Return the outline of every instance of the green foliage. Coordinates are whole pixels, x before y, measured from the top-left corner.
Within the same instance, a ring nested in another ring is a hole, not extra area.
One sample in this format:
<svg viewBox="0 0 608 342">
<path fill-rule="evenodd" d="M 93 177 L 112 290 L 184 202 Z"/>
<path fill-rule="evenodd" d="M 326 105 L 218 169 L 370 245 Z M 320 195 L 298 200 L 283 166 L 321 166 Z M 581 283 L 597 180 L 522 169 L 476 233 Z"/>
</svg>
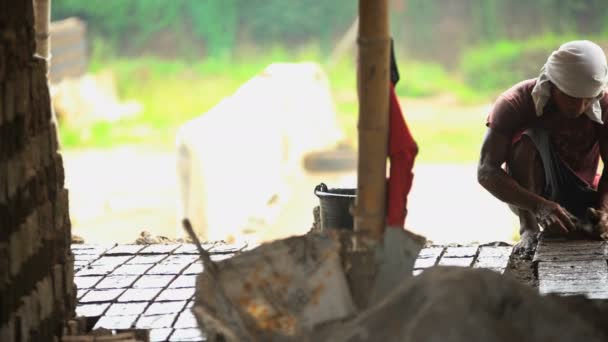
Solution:
<svg viewBox="0 0 608 342">
<path fill-rule="evenodd" d="M 63 145 L 68 148 L 79 147 L 110 147 L 125 144 L 145 144 L 169 149 L 173 146 L 176 132 L 179 126 L 209 110 L 225 97 L 230 95 L 243 83 L 258 73 L 273 60 L 264 58 L 251 58 L 244 62 L 228 62 L 224 60 L 211 58 L 201 62 L 192 62 L 184 60 L 175 60 L 169 61 L 151 57 L 127 58 L 120 57 L 116 58 L 106 57 L 101 61 L 93 60 L 91 64 L 96 66 L 97 71 L 110 70 L 116 78 L 118 96 L 121 101 L 138 101 L 144 109 L 138 116 L 121 119 L 111 124 L 101 121 L 89 123 L 85 126 L 71 126 L 69 121 L 60 122 L 60 132 Z M 96 52 L 102 48 L 93 48 Z"/>
<path fill-rule="evenodd" d="M 157 34 L 167 32 L 176 47 L 183 50 L 173 52 L 180 54 L 189 54 L 193 45 L 203 45 L 208 55 L 217 56 L 226 56 L 234 46 L 237 30 L 238 14 L 236 0 L 206 0 L 202 1 L 180 0 L 167 1 L 163 0 L 106 0 L 93 3 L 79 0 L 63 0 L 52 3 L 52 19 L 56 20 L 72 16 L 77 16 L 86 20 L 93 37 L 102 37 L 112 45 L 116 50 L 133 54 L 145 50 L 145 46 L 158 39 Z"/>
<path fill-rule="evenodd" d="M 278 0 L 241 0 L 239 8 L 242 13 L 247 15 L 243 17 L 243 31 L 248 39 L 265 45 L 271 43 L 282 42 L 287 46 L 307 42 L 312 39 L 317 40 L 327 47 L 336 34 L 341 34 L 357 16 L 357 2 L 350 0 L 321 1 L 313 0 L 292 0 L 288 1 Z"/>
<path fill-rule="evenodd" d="M 189 21 L 189 25 L 192 29 L 196 37 L 205 42 L 208 55 L 216 57 L 226 57 L 230 55 L 235 46 L 235 42 L 238 28 L 238 22 L 239 18 L 238 5 L 236 0 L 208 0 L 204 1 L 187 1 L 186 4 L 187 17 Z"/>
<path fill-rule="evenodd" d="M 108 0 L 101 1 L 61 0 L 53 3 L 52 16 L 54 20 L 72 16 L 79 16 L 87 21 L 92 40 L 104 39 L 118 54 L 132 56 L 141 54 L 196 58 L 206 57 L 229 58 L 254 52 L 260 54 L 277 45 L 290 49 L 310 43 L 318 44 L 320 55 L 328 55 L 336 42 L 345 32 L 357 15 L 357 1 L 349 0 L 320 1 L 316 0 Z M 455 67 L 455 57 L 471 46 L 482 44 L 492 44 L 497 41 L 526 39 L 532 36 L 552 34 L 570 34 L 589 35 L 608 34 L 608 15 L 604 9 L 604 0 L 573 1 L 559 0 L 540 0 L 533 2 L 526 0 L 391 0 L 391 31 L 397 49 L 408 59 L 423 59 L 427 62 L 438 62 L 449 68 Z"/>
<path fill-rule="evenodd" d="M 52 3 L 52 19 L 56 20 L 72 16 L 77 16 L 86 19 L 94 37 L 102 37 L 123 54 L 138 54 L 144 51 L 158 39 L 157 34 L 167 33 L 175 47 L 183 51 L 172 51 L 180 55 L 192 55 L 193 51 L 203 50 L 207 56 L 226 58 L 232 56 L 237 49 L 237 36 L 241 36 L 257 45 L 266 47 L 280 42 L 288 47 L 313 40 L 320 42 L 328 50 L 335 35 L 343 32 L 356 16 L 356 1 L 340 0 L 321 2 L 314 0 L 173 0 L 108 0 L 92 2 L 77 0 L 63 0 Z"/>
<path fill-rule="evenodd" d="M 495 95 L 496 91 L 501 91 L 517 82 L 530 78 L 537 77 L 540 69 L 552 51 L 556 50 L 562 43 L 577 38 L 573 36 L 566 36 L 547 35 L 522 41 L 511 41 L 503 40 L 490 44 L 482 45 L 465 51 L 461 57 L 458 69 L 463 76 L 465 83 L 481 94 L 489 96 Z"/>
<path fill-rule="evenodd" d="M 501 34 L 501 27 L 495 23 L 499 22 L 500 10 L 500 1 L 496 0 L 472 0 L 471 8 L 473 15 L 473 20 L 479 33 L 479 39 L 482 41 L 491 41 L 497 39 Z"/>
<path fill-rule="evenodd" d="M 443 67 L 436 63 L 406 62 L 398 63 L 401 76 L 401 80 L 396 87 L 396 91 L 399 96 L 412 97 L 424 97 L 448 93 L 454 93 L 464 104 L 481 100 L 470 87 L 445 71 Z"/>
<path fill-rule="evenodd" d="M 357 15 L 357 0 L 320 1 L 316 0 L 109 0 L 100 1 L 61 0 L 53 2 L 53 20 L 77 15 L 87 21 L 92 49 L 89 67 L 93 73 L 110 68 L 116 77 L 121 100 L 136 100 L 144 106 L 139 116 L 112 123 L 95 122 L 86 127 L 72 127 L 65 123 L 61 127 L 62 143 L 67 147 L 104 147 L 127 143 L 152 145 L 172 149 L 176 129 L 186 121 L 205 112 L 236 90 L 240 85 L 272 62 L 323 61 L 331 51 L 333 45 L 345 32 Z M 535 76 L 551 51 L 569 39 L 592 39 L 602 43 L 608 36 L 608 12 L 604 11 L 605 0 L 572 1 L 558 0 L 460 0 L 391 0 L 391 34 L 394 38 L 401 75 L 396 93 L 403 97 L 430 97 L 451 93 L 462 103 L 490 102 L 495 95 L 516 82 Z M 476 159 L 484 127 L 481 118 L 471 114 L 450 112 L 422 118 L 407 117 L 420 147 L 420 161 L 471 161 Z M 356 144 L 357 108 L 355 53 L 328 70 L 339 119 L 352 143 Z"/>
</svg>

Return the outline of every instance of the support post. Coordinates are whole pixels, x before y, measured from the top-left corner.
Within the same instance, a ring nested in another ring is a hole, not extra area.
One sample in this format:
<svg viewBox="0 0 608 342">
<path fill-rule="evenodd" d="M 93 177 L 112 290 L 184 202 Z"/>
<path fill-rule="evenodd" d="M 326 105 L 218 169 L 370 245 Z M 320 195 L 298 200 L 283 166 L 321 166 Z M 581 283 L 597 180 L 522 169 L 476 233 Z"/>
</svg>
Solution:
<svg viewBox="0 0 608 342">
<path fill-rule="evenodd" d="M 389 79 L 390 41 L 388 19 L 388 0 L 359 0 L 359 19 L 357 88 L 359 101 L 358 142 L 357 195 L 354 211 L 354 221 L 355 231 L 378 241 L 382 238 L 385 227 L 386 187 L 386 169 L 388 149 L 389 115 Z"/>
<path fill-rule="evenodd" d="M 34 10 L 36 39 L 36 54 L 47 60 L 47 68 L 50 61 L 50 34 L 49 30 L 50 24 L 50 12 L 51 0 L 33 0 Z"/>
</svg>

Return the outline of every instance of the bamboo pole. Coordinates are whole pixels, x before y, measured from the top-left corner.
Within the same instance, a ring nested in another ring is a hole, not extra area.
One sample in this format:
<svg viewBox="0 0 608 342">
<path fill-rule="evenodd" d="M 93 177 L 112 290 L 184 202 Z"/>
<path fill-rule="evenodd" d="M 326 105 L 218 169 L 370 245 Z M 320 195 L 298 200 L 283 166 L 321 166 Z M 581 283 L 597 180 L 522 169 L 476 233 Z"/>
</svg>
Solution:
<svg viewBox="0 0 608 342">
<path fill-rule="evenodd" d="M 36 47 L 36 55 L 39 57 L 44 59 L 46 63 L 46 69 L 47 83 L 49 78 L 49 72 L 51 64 L 51 44 L 50 33 L 51 11 L 51 0 L 33 0 L 34 18 L 34 23 Z M 59 137 L 59 133 L 58 122 L 54 107 L 51 103 L 51 121 L 55 131 L 55 136 Z M 58 140 L 58 149 L 61 149 L 62 144 L 59 138 Z"/>
<path fill-rule="evenodd" d="M 50 12 L 51 0 L 33 0 L 34 4 L 35 29 L 36 35 L 36 54 L 43 58 L 47 61 L 47 68 L 50 61 L 50 35 L 49 31 L 50 21 Z"/>
<path fill-rule="evenodd" d="M 358 167 L 357 194 L 354 212 L 354 219 L 355 231 L 377 240 L 382 238 L 385 227 L 386 187 L 386 170 L 388 147 L 389 104 L 389 73 L 390 41 L 388 19 L 388 0 L 359 0 L 359 9 L 358 66 L 357 79 L 359 103 L 358 134 Z"/>
</svg>

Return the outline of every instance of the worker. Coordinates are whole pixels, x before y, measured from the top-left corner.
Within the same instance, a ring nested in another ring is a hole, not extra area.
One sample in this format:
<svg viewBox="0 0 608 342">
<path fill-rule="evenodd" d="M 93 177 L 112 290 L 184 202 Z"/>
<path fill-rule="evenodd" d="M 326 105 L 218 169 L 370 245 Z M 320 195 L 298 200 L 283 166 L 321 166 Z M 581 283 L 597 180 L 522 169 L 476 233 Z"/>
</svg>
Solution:
<svg viewBox="0 0 608 342">
<path fill-rule="evenodd" d="M 507 203 L 513 212 L 519 216 L 520 228 L 520 240 L 513 250 L 518 254 L 530 255 L 536 247 L 541 226 L 544 232 L 570 235 L 584 227 L 592 227 L 598 236 L 608 232 L 608 172 L 605 167 L 600 175 L 598 169 L 600 155 L 605 166 L 608 160 L 608 97 L 604 90 L 608 80 L 608 68 L 605 54 L 599 45 L 587 40 L 578 40 L 565 43 L 549 56 L 538 77 L 517 83 L 498 97 L 487 119 L 487 131 L 483 140 L 477 174 L 479 183 L 499 200 Z"/>
</svg>

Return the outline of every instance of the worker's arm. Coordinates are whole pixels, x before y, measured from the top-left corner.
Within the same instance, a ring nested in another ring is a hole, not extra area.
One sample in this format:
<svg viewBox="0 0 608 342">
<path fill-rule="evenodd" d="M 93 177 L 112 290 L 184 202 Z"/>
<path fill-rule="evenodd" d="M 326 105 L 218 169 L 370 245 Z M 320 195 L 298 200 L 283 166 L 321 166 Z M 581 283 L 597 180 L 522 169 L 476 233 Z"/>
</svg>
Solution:
<svg viewBox="0 0 608 342">
<path fill-rule="evenodd" d="M 524 188 L 515 180 L 503 170 L 501 166 L 507 159 L 511 142 L 511 138 L 507 135 L 489 127 L 482 145 L 480 160 L 478 166 L 477 174 L 479 183 L 493 195 L 500 200 L 517 207 L 534 213 L 536 217 L 547 221 L 557 229 L 566 232 L 574 229 L 574 225 L 569 216 L 568 212 L 557 203 L 547 200 L 540 196 Z"/>
<path fill-rule="evenodd" d="M 603 164 L 603 168 L 600 180 L 598 185 L 599 201 L 598 209 L 604 212 L 608 212 L 608 149 L 608 135 L 601 134 L 599 142 L 600 154 Z"/>
<path fill-rule="evenodd" d="M 605 239 L 608 238 L 608 160 L 608 135 L 604 134 L 600 134 L 599 146 L 600 148 L 600 154 L 603 164 L 603 168 L 600 180 L 598 186 L 599 201 L 598 206 L 598 210 L 588 209 L 592 219 L 596 221 L 597 223 L 594 233 Z"/>
<path fill-rule="evenodd" d="M 477 172 L 479 183 L 492 194 L 497 198 L 504 202 L 529 211 L 535 212 L 537 209 L 545 200 L 541 197 L 520 186 L 514 179 L 503 170 L 502 165 L 506 162 L 511 142 L 511 138 L 489 127 L 482 143 L 481 154 Z"/>
</svg>

